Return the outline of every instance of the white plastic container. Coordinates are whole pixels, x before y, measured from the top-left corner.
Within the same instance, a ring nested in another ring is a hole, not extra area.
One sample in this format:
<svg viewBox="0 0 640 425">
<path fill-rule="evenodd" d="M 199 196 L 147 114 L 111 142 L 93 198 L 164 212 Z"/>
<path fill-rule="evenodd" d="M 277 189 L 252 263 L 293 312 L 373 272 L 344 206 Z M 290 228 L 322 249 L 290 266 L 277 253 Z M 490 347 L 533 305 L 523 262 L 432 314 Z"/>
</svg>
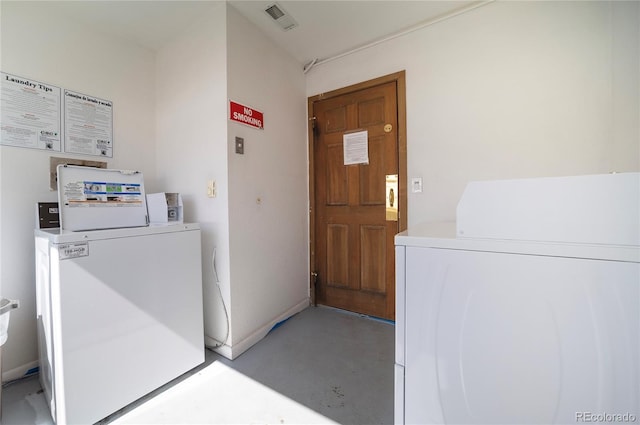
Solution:
<svg viewBox="0 0 640 425">
<path fill-rule="evenodd" d="M 0 380 L 1 382 L 2 348 L 8 338 L 8 330 L 10 315 L 11 310 L 13 310 L 19 307 L 19 302 L 7 299 L 1 299 L 0 302 Z M 0 418 L 2 413 L 1 407 L 2 403 L 2 386 L 0 381 Z"/>
</svg>

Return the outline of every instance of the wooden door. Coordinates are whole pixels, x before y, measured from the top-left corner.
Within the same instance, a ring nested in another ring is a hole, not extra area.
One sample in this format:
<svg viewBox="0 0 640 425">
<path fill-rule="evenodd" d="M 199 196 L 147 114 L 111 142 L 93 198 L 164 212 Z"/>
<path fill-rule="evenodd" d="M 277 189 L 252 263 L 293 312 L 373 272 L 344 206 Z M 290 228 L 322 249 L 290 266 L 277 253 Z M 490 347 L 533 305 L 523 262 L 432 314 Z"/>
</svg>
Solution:
<svg viewBox="0 0 640 425">
<path fill-rule="evenodd" d="M 395 320 L 395 278 L 394 237 L 400 230 L 399 221 L 387 221 L 386 210 L 386 175 L 399 175 L 399 167 L 397 79 L 311 102 L 313 114 L 312 160 L 313 182 L 312 218 L 314 229 L 312 236 L 312 265 L 316 266 L 315 293 L 317 303 L 383 318 Z M 368 136 L 368 164 L 344 165 L 344 134 L 366 131 Z M 404 189 L 390 197 L 401 206 L 399 213 L 403 215 L 402 206 L 406 204 L 406 184 Z"/>
</svg>

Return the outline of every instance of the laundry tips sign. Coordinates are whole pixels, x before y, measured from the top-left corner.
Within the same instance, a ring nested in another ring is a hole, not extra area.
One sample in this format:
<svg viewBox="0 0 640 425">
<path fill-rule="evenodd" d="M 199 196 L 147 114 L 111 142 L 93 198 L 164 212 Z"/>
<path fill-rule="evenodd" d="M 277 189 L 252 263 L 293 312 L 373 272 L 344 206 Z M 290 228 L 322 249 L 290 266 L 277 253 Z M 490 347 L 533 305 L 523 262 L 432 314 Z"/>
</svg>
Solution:
<svg viewBox="0 0 640 425">
<path fill-rule="evenodd" d="M 229 103 L 229 114 L 230 120 L 238 122 L 255 128 L 264 129 L 263 113 L 247 106 L 245 106 L 230 100 Z"/>
</svg>

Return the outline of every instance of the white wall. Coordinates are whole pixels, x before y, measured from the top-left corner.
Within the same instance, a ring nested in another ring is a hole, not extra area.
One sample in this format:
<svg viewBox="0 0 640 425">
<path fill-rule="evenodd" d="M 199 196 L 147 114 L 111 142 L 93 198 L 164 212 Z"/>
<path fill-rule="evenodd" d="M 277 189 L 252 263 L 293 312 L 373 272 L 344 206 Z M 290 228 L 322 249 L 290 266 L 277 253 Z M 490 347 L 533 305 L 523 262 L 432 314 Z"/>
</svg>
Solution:
<svg viewBox="0 0 640 425">
<path fill-rule="evenodd" d="M 203 230 L 203 248 L 205 312 L 205 330 L 208 346 L 226 342 L 217 352 L 234 359 L 264 336 L 274 323 L 308 306 L 308 248 L 305 106 L 304 78 L 299 65 L 270 42 L 232 8 L 223 3 L 215 3 L 208 15 L 195 22 L 189 30 L 158 52 L 157 67 L 157 152 L 159 181 L 163 188 L 183 193 L 188 220 L 199 222 Z M 228 122 L 228 98 L 252 106 L 265 114 L 266 129 L 259 130 Z M 216 247 L 216 271 L 230 323 L 228 339 L 225 312 L 219 296 L 211 266 L 212 250 Z M 235 155 L 235 136 L 245 137 L 245 155 Z M 217 191 L 216 198 L 206 198 L 206 182 L 215 179 Z"/>
<path fill-rule="evenodd" d="M 41 3 L 21 2 L 1 2 L 1 71 L 10 73 L 113 101 L 114 107 L 114 158 L 107 160 L 109 168 L 136 169 L 142 171 L 148 188 L 156 188 L 155 127 L 155 69 L 154 54 L 149 50 L 95 32 L 80 22 L 72 22 L 57 14 L 54 5 L 46 6 Z M 21 308 L 12 312 L 8 341 L 3 347 L 2 362 L 6 380 L 21 374 L 38 361 L 35 319 L 35 285 L 33 232 L 35 221 L 35 204 L 39 201 L 57 201 L 57 193 L 49 190 L 49 156 L 59 156 L 86 159 L 100 159 L 96 157 L 72 155 L 11 147 L 0 147 L 0 196 L 1 200 L 0 233 L 1 255 L 0 272 L 0 296 L 21 300 Z"/>
<path fill-rule="evenodd" d="M 261 130 L 232 122 L 228 123 L 231 295 L 231 311 L 233 330 L 234 358 L 263 336 L 274 324 L 309 305 L 308 200 L 305 79 L 300 64 L 274 45 L 260 32 L 233 8 L 229 6 L 227 15 L 228 61 L 228 94 L 230 99 L 263 112 L 265 128 Z M 235 136 L 244 138 L 244 155 L 235 154 Z"/>
<path fill-rule="evenodd" d="M 467 182 L 474 180 L 589 174 L 640 170 L 640 60 L 639 51 L 640 5 L 636 2 L 495 2 L 459 16 L 348 56 L 319 65 L 307 74 L 307 95 L 311 96 L 401 70 L 406 70 L 407 90 L 408 177 L 423 177 L 424 193 L 408 195 L 409 225 L 428 220 L 454 220 L 456 204 Z"/>
<path fill-rule="evenodd" d="M 157 171 L 161 187 L 166 191 L 180 192 L 183 197 L 186 221 L 200 223 L 202 231 L 203 281 L 205 305 L 205 333 L 219 341 L 225 340 L 226 332 L 226 322 L 212 266 L 212 252 L 216 247 L 216 268 L 226 305 L 230 304 L 229 277 L 229 207 L 228 196 L 227 133 L 226 2 L 213 2 L 209 11 L 192 24 L 190 28 L 159 51 L 157 58 Z M 207 198 L 207 183 L 210 179 L 216 181 L 217 193 L 215 198 Z M 208 339 L 207 344 L 216 345 L 215 341 Z"/>
</svg>

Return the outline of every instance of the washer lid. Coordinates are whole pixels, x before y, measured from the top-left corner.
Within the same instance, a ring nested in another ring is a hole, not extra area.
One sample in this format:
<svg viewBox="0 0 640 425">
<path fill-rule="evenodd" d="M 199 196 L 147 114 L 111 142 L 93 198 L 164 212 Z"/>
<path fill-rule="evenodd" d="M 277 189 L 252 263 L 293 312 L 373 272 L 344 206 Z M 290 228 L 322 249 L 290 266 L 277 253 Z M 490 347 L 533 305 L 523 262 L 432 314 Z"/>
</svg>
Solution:
<svg viewBox="0 0 640 425">
<path fill-rule="evenodd" d="M 412 226 L 407 230 L 395 236 L 395 245 L 430 248 L 488 252 L 573 258 L 616 261 L 640 263 L 640 246 L 593 244 L 557 242 L 549 242 L 518 240 L 503 240 L 492 238 L 461 238 L 456 236 L 456 222 L 427 222 Z"/>
<path fill-rule="evenodd" d="M 74 231 L 146 226 L 148 225 L 148 217 L 142 172 L 134 171 L 116 170 L 74 166 L 61 164 L 57 166 L 58 197 L 61 229 Z"/>
</svg>

